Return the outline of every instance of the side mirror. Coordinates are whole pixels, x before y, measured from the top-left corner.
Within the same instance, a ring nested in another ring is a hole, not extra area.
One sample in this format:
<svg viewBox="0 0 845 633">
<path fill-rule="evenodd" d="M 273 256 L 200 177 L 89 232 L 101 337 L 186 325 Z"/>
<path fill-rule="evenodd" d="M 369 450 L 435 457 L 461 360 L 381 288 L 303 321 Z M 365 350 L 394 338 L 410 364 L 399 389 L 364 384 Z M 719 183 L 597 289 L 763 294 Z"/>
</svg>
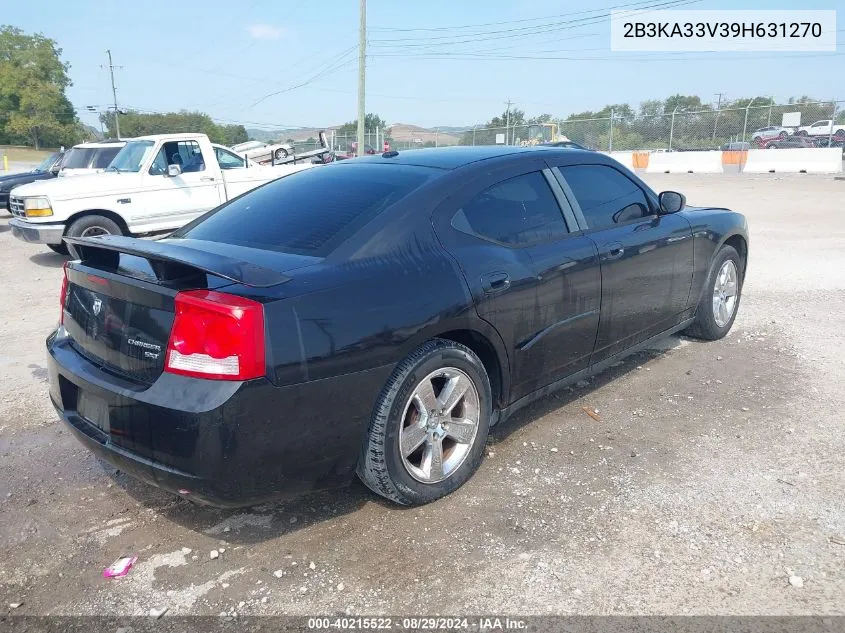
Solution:
<svg viewBox="0 0 845 633">
<path fill-rule="evenodd" d="M 167 177 L 174 177 L 178 176 L 182 174 L 182 169 L 180 165 L 176 164 L 170 164 L 167 168 Z"/>
<path fill-rule="evenodd" d="M 680 193 L 672 191 L 665 191 L 659 194 L 658 198 L 661 214 L 672 214 L 680 211 L 686 206 L 686 199 L 684 195 Z"/>
</svg>

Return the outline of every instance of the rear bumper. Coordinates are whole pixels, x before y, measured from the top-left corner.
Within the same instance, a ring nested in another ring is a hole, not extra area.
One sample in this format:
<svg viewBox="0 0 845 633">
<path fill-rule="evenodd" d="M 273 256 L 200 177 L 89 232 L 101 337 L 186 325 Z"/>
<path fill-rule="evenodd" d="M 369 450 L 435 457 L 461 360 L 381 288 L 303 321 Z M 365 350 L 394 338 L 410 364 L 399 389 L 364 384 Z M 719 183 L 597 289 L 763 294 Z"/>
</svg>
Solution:
<svg viewBox="0 0 845 633">
<path fill-rule="evenodd" d="M 285 387 L 276 387 L 264 379 L 246 382 L 210 381 L 163 373 L 150 387 L 127 381 L 89 362 L 74 350 L 62 327 L 47 339 L 50 397 L 62 419 L 87 448 L 131 476 L 202 503 L 223 507 L 245 506 L 348 484 L 353 478 L 361 445 L 377 395 L 393 366 Z M 96 423 L 78 412 L 82 393 L 86 402 L 101 401 L 107 414 Z"/>
<path fill-rule="evenodd" d="M 47 224 L 35 223 L 31 223 L 19 218 L 12 218 L 9 223 L 13 236 L 23 241 L 31 243 L 58 245 L 62 243 L 65 227 L 65 223 L 53 223 Z"/>
</svg>

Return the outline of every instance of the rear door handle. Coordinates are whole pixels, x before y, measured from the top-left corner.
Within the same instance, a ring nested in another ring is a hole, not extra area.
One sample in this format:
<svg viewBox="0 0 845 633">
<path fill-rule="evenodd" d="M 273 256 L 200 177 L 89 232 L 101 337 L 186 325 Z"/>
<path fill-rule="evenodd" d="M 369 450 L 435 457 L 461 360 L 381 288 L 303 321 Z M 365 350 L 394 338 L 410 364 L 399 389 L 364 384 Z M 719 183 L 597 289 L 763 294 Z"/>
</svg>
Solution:
<svg viewBox="0 0 845 633">
<path fill-rule="evenodd" d="M 617 242 L 605 245 L 606 251 L 606 258 L 609 260 L 613 260 L 621 258 L 624 254 L 625 249 L 622 243 Z"/>
<path fill-rule="evenodd" d="M 495 272 L 483 275 L 481 279 L 482 287 L 487 294 L 494 294 L 506 290 L 510 285 L 509 275 L 505 272 Z"/>
</svg>

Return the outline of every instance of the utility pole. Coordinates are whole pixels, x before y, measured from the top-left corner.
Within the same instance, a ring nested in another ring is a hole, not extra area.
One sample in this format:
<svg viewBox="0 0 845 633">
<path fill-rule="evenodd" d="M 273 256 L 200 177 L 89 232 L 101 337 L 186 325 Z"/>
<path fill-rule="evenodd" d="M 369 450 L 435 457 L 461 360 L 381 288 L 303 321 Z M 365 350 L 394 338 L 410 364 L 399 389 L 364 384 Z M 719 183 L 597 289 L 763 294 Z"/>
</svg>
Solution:
<svg viewBox="0 0 845 633">
<path fill-rule="evenodd" d="M 509 146 L 509 116 L 510 108 L 512 104 L 509 98 L 506 103 L 507 107 L 506 114 L 506 121 L 505 140 L 505 144 Z"/>
<path fill-rule="evenodd" d="M 716 139 L 715 138 L 717 128 L 721 105 L 722 98 L 724 95 L 724 93 L 714 93 L 718 97 L 717 106 L 717 111 L 714 123 L 714 127 L 712 137 L 712 139 Z"/>
<path fill-rule="evenodd" d="M 359 62 L 358 95 L 357 150 L 357 156 L 363 156 L 365 152 L 365 118 L 366 114 L 365 99 L 365 76 L 366 54 L 366 0 L 360 0 L 359 48 Z"/>
<path fill-rule="evenodd" d="M 107 49 L 107 53 L 109 62 L 108 67 L 110 71 L 112 91 L 113 93 L 115 125 L 116 135 L 120 139 L 119 117 L 114 76 L 114 69 L 117 68 L 113 65 L 111 51 Z"/>
</svg>

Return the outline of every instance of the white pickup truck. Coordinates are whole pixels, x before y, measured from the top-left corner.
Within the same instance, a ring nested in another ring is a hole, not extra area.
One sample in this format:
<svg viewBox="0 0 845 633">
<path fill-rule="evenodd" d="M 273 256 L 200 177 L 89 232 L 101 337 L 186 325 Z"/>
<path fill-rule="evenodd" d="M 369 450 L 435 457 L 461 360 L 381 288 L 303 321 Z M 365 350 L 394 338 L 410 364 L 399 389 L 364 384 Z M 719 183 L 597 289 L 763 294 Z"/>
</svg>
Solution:
<svg viewBox="0 0 845 633">
<path fill-rule="evenodd" d="M 223 203 L 264 183 L 313 166 L 310 162 L 272 167 L 258 166 L 228 148 L 212 144 L 205 134 L 166 134 L 141 137 L 130 140 L 120 151 L 105 171 L 99 174 L 34 182 L 13 188 L 9 206 L 13 216 L 9 223 L 14 236 L 24 241 L 45 244 L 57 252 L 67 252 L 62 238 L 112 234 L 135 235 L 174 230 Z"/>
<path fill-rule="evenodd" d="M 845 125 L 835 125 L 832 120 L 820 120 L 808 126 L 799 127 L 795 133 L 796 135 L 807 136 L 828 136 L 833 135 L 838 139 L 845 138 Z"/>
</svg>

